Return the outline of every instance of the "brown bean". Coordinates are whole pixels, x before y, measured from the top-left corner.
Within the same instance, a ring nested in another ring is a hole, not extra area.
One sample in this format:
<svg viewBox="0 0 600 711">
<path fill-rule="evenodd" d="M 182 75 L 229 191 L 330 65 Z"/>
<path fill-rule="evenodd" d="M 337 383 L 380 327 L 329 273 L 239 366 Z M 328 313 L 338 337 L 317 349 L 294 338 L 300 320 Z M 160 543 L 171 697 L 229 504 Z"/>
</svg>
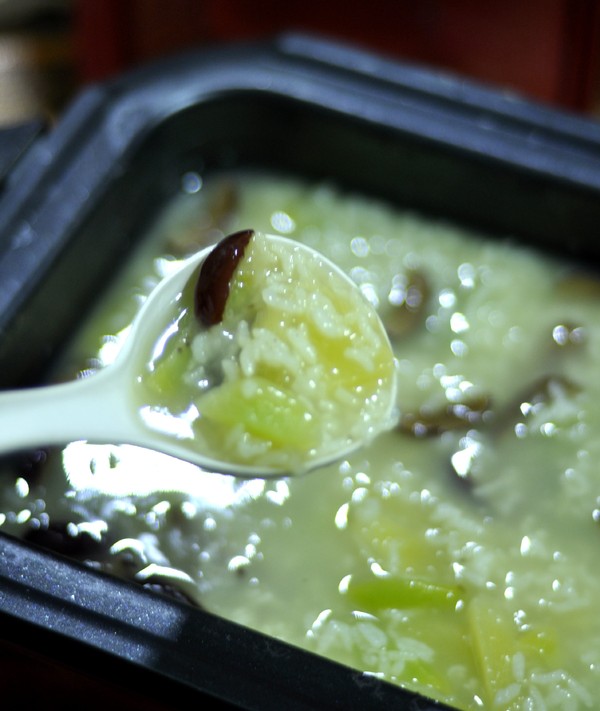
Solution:
<svg viewBox="0 0 600 711">
<path fill-rule="evenodd" d="M 586 272 L 574 272 L 565 276 L 556 286 L 556 292 L 559 297 L 563 298 L 587 301 L 600 299 L 600 279 L 597 274 Z"/>
<path fill-rule="evenodd" d="M 557 387 L 570 396 L 574 396 L 581 390 L 580 386 L 561 374 L 544 375 L 533 382 L 520 392 L 516 394 L 514 398 L 498 412 L 494 416 L 490 421 L 490 432 L 497 437 L 508 431 L 512 431 L 515 425 L 522 416 L 521 405 L 526 402 L 534 405 L 542 403 L 547 404 L 553 399 L 553 388 Z"/>
<path fill-rule="evenodd" d="M 222 320 L 230 288 L 230 282 L 250 240 L 254 234 L 254 230 L 248 229 L 230 235 L 219 242 L 205 260 L 201 268 L 195 290 L 194 301 L 194 307 L 196 316 L 202 325 L 208 327 L 221 322 Z"/>
<path fill-rule="evenodd" d="M 425 318 L 425 311 L 430 294 L 429 284 L 424 274 L 415 270 L 408 270 L 404 276 L 403 291 L 403 298 L 396 303 L 391 304 L 388 310 L 384 313 L 383 320 L 390 339 L 398 340 L 407 336 L 423 323 Z"/>
<path fill-rule="evenodd" d="M 476 397 L 470 398 L 464 402 L 444 405 L 437 409 L 429 410 L 420 409 L 415 413 L 408 412 L 403 414 L 399 423 L 399 431 L 413 435 L 417 437 L 429 437 L 438 436 L 444 432 L 471 428 L 481 425 L 484 421 L 486 414 L 490 412 L 490 401 L 488 396 L 482 394 Z"/>
</svg>

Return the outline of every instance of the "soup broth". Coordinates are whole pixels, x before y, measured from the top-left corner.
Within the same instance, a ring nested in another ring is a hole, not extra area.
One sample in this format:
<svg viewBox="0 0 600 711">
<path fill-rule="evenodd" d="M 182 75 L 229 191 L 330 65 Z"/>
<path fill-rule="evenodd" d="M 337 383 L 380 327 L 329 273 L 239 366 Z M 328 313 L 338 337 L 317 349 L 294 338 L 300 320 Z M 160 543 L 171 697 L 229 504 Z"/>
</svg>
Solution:
<svg viewBox="0 0 600 711">
<path fill-rule="evenodd" d="M 245 481 L 200 471 L 188 464 L 134 447 L 72 443 L 60 450 L 39 452 L 5 471 L 0 511 L 1 530 L 60 549 L 92 566 L 184 598 L 213 612 L 462 709 L 591 709 L 600 691 L 600 606 L 596 572 L 600 563 L 600 365 L 599 282 L 581 270 L 505 239 L 494 239 L 323 184 L 314 185 L 281 176 L 239 174 L 206 179 L 184 175 L 182 191 L 163 212 L 139 252 L 65 354 L 58 376 L 64 378 L 102 368 L 113 360 L 135 311 L 174 260 L 222 238 L 224 233 L 250 228 L 294 238 L 320 251 L 348 273 L 379 312 L 387 328 L 397 357 L 400 424 L 348 458 L 301 478 Z"/>
</svg>

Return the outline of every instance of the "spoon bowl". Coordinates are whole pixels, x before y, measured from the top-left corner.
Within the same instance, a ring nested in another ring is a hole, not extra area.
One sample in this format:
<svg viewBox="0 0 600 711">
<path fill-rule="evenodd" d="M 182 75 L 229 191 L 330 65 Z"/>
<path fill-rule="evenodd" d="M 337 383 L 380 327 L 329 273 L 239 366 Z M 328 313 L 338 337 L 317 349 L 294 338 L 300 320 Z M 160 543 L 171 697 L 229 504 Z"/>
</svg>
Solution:
<svg viewBox="0 0 600 711">
<path fill-rule="evenodd" d="M 60 445 L 82 440 L 98 444 L 131 444 L 158 451 L 198 465 L 204 470 L 247 478 L 284 476 L 294 473 L 278 467 L 233 462 L 218 458 L 204 451 L 193 438 L 182 436 L 180 432 L 150 426 L 140 415 L 140 408 L 133 393 L 135 383 L 139 376 L 139 363 L 147 360 L 165 327 L 166 316 L 192 279 L 197 279 L 206 260 L 216 247 L 211 246 L 186 259 L 158 284 L 149 295 L 132 323 L 123 345 L 114 362 L 96 373 L 67 383 L 0 393 L 0 453 L 41 446 Z M 307 469 L 317 468 L 345 456 L 362 445 L 361 441 L 351 441 L 344 448 L 312 460 Z M 308 247 L 292 240 L 272 235 L 263 235 L 269 240 L 288 248 L 318 254 Z M 348 276 L 332 263 L 318 255 L 331 271 L 353 289 L 357 288 Z M 386 416 L 391 421 L 395 397 L 396 379 L 394 373 Z"/>
</svg>

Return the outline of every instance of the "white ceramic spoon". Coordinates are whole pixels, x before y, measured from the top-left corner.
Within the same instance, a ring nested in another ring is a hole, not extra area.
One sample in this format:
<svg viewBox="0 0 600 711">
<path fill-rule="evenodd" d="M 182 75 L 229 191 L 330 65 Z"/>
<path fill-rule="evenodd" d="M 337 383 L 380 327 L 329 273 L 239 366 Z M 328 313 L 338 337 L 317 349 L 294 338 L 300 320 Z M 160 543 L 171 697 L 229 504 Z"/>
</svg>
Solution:
<svg viewBox="0 0 600 711">
<path fill-rule="evenodd" d="M 132 444 L 155 450 L 193 463 L 208 471 L 247 477 L 283 476 L 289 473 L 278 469 L 244 465 L 214 459 L 195 448 L 194 442 L 153 430 L 139 417 L 139 407 L 129 395 L 132 385 L 139 373 L 139 364 L 144 362 L 166 325 L 170 308 L 191 278 L 198 273 L 203 262 L 214 247 L 208 247 L 182 262 L 180 268 L 162 280 L 150 294 L 133 322 L 124 344 L 113 364 L 90 376 L 62 384 L 11 391 L 0 392 L 0 454 L 40 446 L 59 445 L 81 440 L 99 444 Z M 359 447 L 361 443 L 353 443 L 347 450 L 311 463 L 310 468 L 318 467 L 342 457 Z M 355 288 L 355 284 L 335 264 L 329 263 L 329 267 Z M 269 239 L 291 244 L 290 240 L 270 235 Z M 315 251 L 294 241 L 294 248 Z"/>
</svg>

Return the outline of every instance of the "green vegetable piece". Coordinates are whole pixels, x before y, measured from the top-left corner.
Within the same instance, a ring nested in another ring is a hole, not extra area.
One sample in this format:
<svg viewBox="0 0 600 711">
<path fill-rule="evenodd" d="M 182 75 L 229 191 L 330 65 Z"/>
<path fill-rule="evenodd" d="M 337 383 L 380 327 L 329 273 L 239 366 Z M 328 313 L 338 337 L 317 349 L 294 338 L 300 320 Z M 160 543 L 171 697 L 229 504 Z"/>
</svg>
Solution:
<svg viewBox="0 0 600 711">
<path fill-rule="evenodd" d="M 556 646 L 553 633 L 548 630 L 537 630 L 530 626 L 523 628 L 518 627 L 509 610 L 502 605 L 500 601 L 480 596 L 472 600 L 468 605 L 467 616 L 470 633 L 476 654 L 478 667 L 483 681 L 487 703 L 492 704 L 498 692 L 515 683 L 515 655 L 520 654 L 521 663 L 534 668 L 547 665 L 543 658 L 553 652 Z"/>
<path fill-rule="evenodd" d="M 317 444 L 319 434 L 311 413 L 300 399 L 273 385 L 267 380 L 262 378 L 254 378 L 250 380 L 226 382 L 203 395 L 197 403 L 201 416 L 226 429 L 241 424 L 245 430 L 261 440 L 271 443 L 273 447 L 289 447 L 306 450 Z"/>
<path fill-rule="evenodd" d="M 184 373 L 189 369 L 192 358 L 188 334 L 187 319 L 183 318 L 183 323 L 174 335 L 166 344 L 163 352 L 155 362 L 153 370 L 144 375 L 145 383 L 150 390 L 160 397 L 163 402 L 174 412 L 179 412 L 185 410 L 189 404 L 189 394 L 179 386 Z"/>
<path fill-rule="evenodd" d="M 444 671 L 436 661 L 428 662 L 422 659 L 416 658 L 406 660 L 402 672 L 402 677 L 403 685 L 408 685 L 411 689 L 429 697 L 433 696 L 440 701 L 450 704 L 454 704 L 457 700 L 452 697 L 452 688 L 446 676 Z"/>
<path fill-rule="evenodd" d="M 352 576 L 347 589 L 348 598 L 355 604 L 367 611 L 375 611 L 383 609 L 400 609 L 420 607 L 430 607 L 450 609 L 454 609 L 461 598 L 461 589 L 457 586 L 449 586 L 418 579 L 390 575 L 388 576 L 363 578 Z"/>
</svg>

